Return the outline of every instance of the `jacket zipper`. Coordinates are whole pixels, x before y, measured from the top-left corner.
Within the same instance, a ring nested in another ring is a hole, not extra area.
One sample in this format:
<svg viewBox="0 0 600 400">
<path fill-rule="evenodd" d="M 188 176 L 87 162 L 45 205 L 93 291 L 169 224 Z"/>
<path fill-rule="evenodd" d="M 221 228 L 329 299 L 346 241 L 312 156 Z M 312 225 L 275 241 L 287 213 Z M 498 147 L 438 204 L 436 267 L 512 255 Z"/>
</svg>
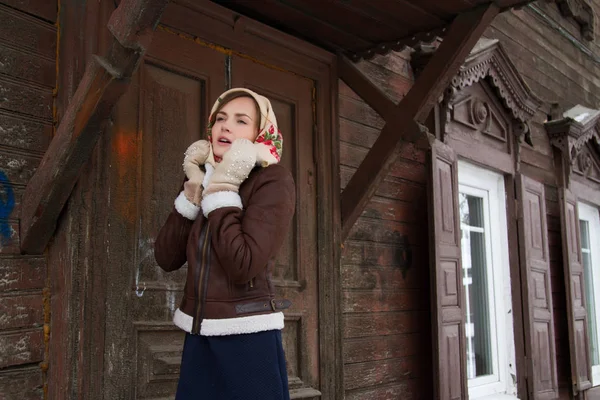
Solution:
<svg viewBox="0 0 600 400">
<path fill-rule="evenodd" d="M 194 317 L 192 330 L 191 334 L 200 334 L 202 319 L 203 321 L 204 307 L 205 305 L 209 271 L 210 267 L 210 245 L 209 222 L 207 220 L 202 228 L 201 234 L 199 240 L 199 257 L 195 273 L 195 289 L 196 301 L 194 313 Z"/>
<path fill-rule="evenodd" d="M 252 278 L 249 282 L 249 286 L 250 288 L 254 288 L 254 278 Z"/>
</svg>

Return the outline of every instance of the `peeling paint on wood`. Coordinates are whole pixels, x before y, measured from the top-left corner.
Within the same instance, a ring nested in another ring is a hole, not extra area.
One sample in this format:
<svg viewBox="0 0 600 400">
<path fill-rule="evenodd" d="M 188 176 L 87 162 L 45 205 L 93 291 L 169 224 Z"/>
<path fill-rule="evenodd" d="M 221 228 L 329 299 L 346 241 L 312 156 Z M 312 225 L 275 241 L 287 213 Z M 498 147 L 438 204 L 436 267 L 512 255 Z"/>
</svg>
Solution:
<svg viewBox="0 0 600 400">
<path fill-rule="evenodd" d="M 0 185 L 0 193 L 5 193 L 8 187 L 12 189 L 13 185 L 26 185 L 33 175 L 41 159 L 24 155 L 5 152 L 0 152 L 0 178 L 0 182 L 4 183 Z"/>
<path fill-rule="evenodd" d="M 16 290 L 22 290 L 43 289 L 46 277 L 46 263 L 44 258 L 2 258 L 0 262 L 0 292 L 4 293 Z"/>
<path fill-rule="evenodd" d="M 40 327 L 43 323 L 42 294 L 36 294 L 34 295 L 19 295 L 4 297 L 0 297 L 0 330 L 22 328 Z"/>
<path fill-rule="evenodd" d="M 52 138 L 53 128 L 51 122 L 42 122 L 29 119 L 27 117 L 3 112 L 0 112 L 0 145 L 12 147 L 12 148 L 43 153 L 47 148 Z"/>
<path fill-rule="evenodd" d="M 43 331 L 41 328 L 35 330 L 6 334 L 0 334 L 0 368 L 11 366 L 34 363 L 42 361 L 44 348 L 43 343 Z"/>
</svg>

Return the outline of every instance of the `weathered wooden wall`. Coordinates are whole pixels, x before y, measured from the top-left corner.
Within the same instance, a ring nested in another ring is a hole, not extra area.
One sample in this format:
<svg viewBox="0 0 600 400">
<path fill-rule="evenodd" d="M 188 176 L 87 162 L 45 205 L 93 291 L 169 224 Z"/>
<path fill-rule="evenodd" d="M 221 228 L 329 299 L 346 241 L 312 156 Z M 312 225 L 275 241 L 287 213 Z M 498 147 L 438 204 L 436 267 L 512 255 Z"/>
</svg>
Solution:
<svg viewBox="0 0 600 400">
<path fill-rule="evenodd" d="M 564 111 L 578 104 L 593 108 L 600 107 L 600 61 L 585 53 L 586 49 L 578 47 L 582 44 L 598 56 L 600 52 L 597 27 L 594 42 L 583 40 L 579 25 L 571 18 L 564 18 L 555 2 L 542 3 L 538 2 L 519 10 L 508 12 L 498 16 L 486 33 L 486 37 L 499 39 L 510 55 L 512 60 L 535 94 L 547 103 L 537 113 L 532 124 L 534 147 L 524 146 L 522 152 L 522 172 L 545 183 L 547 218 L 550 257 L 558 376 L 561 398 L 570 399 L 570 368 L 564 273 L 561 243 L 560 210 L 558 199 L 558 184 L 554 170 L 552 150 L 543 124 L 551 112 L 549 104 L 557 102 Z M 552 22 L 563 29 L 581 44 L 574 43 L 556 28 L 552 27 Z M 600 0 L 592 0 L 595 15 L 600 14 Z"/>
<path fill-rule="evenodd" d="M 391 172 L 355 225 L 344 244 L 341 266 L 343 309 L 343 344 L 346 399 L 418 399 L 431 397 L 429 379 L 431 368 L 429 353 L 430 343 L 427 232 L 425 183 L 426 179 L 425 152 L 413 147 L 408 147 L 399 154 Z M 384 121 L 340 80 L 339 108 L 341 183 L 343 189 L 377 137 Z M 376 58 L 359 64 L 360 68 L 396 102 L 411 88 L 413 80 L 408 53 L 404 52 Z"/>
<path fill-rule="evenodd" d="M 418 398 L 431 396 L 422 392 L 429 375 L 429 298 L 426 231 L 425 175 L 424 154 L 416 150 L 400 156 L 392 172 L 362 215 L 344 245 L 342 262 L 345 376 L 346 396 L 350 399 Z M 564 17 L 554 1 L 504 13 L 497 17 L 484 36 L 499 39 L 514 63 L 533 91 L 545 103 L 535 116 L 531 126 L 534 146 L 523 145 L 521 169 L 525 174 L 543 182 L 545 186 L 553 300 L 558 374 L 561 398 L 570 399 L 570 368 L 564 276 L 562 257 L 558 182 L 555 174 L 552 149 L 543 125 L 551 113 L 550 103 L 559 103 L 563 111 L 579 103 L 594 108 L 600 107 L 600 62 L 585 52 L 587 47 L 593 54 L 600 54 L 599 41 L 589 42 L 583 39 L 580 27 L 573 19 Z M 343 188 L 375 139 L 383 124 L 381 119 L 346 86 L 340 82 L 340 100 L 341 172 Z M 359 66 L 396 101 L 410 88 L 412 79 L 406 53 L 380 57 Z M 404 243 L 412 250 L 412 263 L 404 271 Z M 593 0 L 595 13 L 600 13 L 600 0 Z M 577 39 L 575 43 L 566 36 Z"/>
<path fill-rule="evenodd" d="M 44 333 L 44 323 L 48 322 L 50 294 L 47 290 L 47 265 L 44 257 L 25 257 L 20 255 L 18 222 L 21 199 L 26 185 L 39 163 L 52 137 L 53 127 L 53 92 L 56 80 L 56 34 L 57 0 L 1 0 L 0 5 L 0 94 L 0 398 L 26 400 L 43 398 L 46 344 Z"/>
</svg>

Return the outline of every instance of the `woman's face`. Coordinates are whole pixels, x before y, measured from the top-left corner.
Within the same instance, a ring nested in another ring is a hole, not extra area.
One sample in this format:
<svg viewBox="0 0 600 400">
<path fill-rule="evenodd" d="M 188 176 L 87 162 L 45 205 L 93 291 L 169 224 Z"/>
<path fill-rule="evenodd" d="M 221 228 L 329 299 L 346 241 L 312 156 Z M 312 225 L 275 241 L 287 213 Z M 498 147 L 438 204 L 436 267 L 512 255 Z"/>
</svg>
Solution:
<svg viewBox="0 0 600 400">
<path fill-rule="evenodd" d="M 225 104 L 217 114 L 211 131 L 213 151 L 215 157 L 220 158 L 229 150 L 233 142 L 237 139 L 243 138 L 254 142 L 258 134 L 258 128 L 259 122 L 255 104 L 253 99 L 249 97 L 238 97 Z"/>
</svg>

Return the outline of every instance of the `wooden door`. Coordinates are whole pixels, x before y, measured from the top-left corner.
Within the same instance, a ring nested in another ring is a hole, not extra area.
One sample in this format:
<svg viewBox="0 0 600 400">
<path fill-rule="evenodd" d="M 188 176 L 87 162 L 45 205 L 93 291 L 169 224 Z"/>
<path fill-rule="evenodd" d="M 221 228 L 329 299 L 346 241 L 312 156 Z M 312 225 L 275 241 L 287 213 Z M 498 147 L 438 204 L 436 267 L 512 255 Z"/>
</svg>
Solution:
<svg viewBox="0 0 600 400">
<path fill-rule="evenodd" d="M 219 53 L 168 33 L 157 31 L 148 54 L 135 77 L 130 89 L 119 103 L 106 155 L 105 168 L 108 191 L 102 200 L 108 209 L 105 229 L 106 251 L 106 321 L 104 351 L 104 394 L 103 399 L 141 399 L 168 398 L 176 389 L 180 357 L 184 336 L 170 321 L 179 303 L 186 274 L 186 266 L 174 273 L 164 273 L 155 262 L 153 254 L 153 243 L 157 233 L 172 208 L 183 178 L 181 166 L 183 152 L 191 142 L 202 138 L 207 124 L 207 111 L 216 97 L 225 89 L 225 57 Z"/>
<path fill-rule="evenodd" d="M 297 199 L 296 211 L 290 232 L 277 261 L 273 278 L 278 295 L 291 299 L 294 305 L 285 313 L 284 345 L 286 352 L 290 389 L 298 398 L 311 398 L 319 394 L 319 362 L 317 259 L 316 186 L 313 178 L 315 173 L 315 161 L 313 157 L 313 81 L 300 76 L 276 70 L 241 57 L 232 57 L 232 87 L 246 87 L 269 98 L 275 111 L 279 127 L 283 136 L 283 149 L 282 164 L 292 172 L 296 183 Z"/>
<path fill-rule="evenodd" d="M 148 54 L 131 88 L 119 105 L 106 158 L 108 192 L 103 200 L 108 208 L 106 227 L 106 321 L 104 351 L 104 394 L 97 397 L 107 399 L 172 399 L 176 389 L 184 333 L 172 324 L 171 319 L 181 299 L 187 267 L 173 273 L 165 273 L 156 265 L 153 254 L 154 238 L 172 207 L 183 177 L 181 166 L 183 152 L 191 142 L 204 137 L 209 109 L 220 93 L 232 86 L 228 81 L 254 89 L 271 98 L 284 136 L 283 164 L 292 171 L 297 182 L 298 204 L 293 226 L 278 260 L 274 275 L 278 296 L 290 298 L 294 304 L 286 313 L 284 337 L 291 391 L 295 398 L 319 398 L 319 360 L 316 231 L 316 192 L 312 178 L 314 173 L 312 100 L 313 82 L 296 75 L 274 70 L 211 48 L 158 29 Z"/>
</svg>

